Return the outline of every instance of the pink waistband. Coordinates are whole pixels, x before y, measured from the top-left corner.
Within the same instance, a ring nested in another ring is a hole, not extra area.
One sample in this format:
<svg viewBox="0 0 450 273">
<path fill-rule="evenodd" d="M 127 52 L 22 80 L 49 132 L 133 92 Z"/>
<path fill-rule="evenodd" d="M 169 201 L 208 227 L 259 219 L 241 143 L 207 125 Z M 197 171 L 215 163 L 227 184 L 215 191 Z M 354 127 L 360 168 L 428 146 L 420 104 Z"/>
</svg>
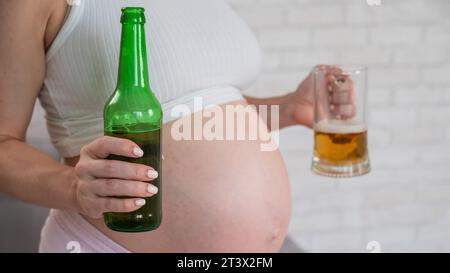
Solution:
<svg viewBox="0 0 450 273">
<path fill-rule="evenodd" d="M 128 253 L 131 252 L 112 240 L 88 222 L 77 213 L 66 211 L 52 209 L 41 232 L 41 239 L 39 248 L 39 252 L 67 252 L 96 253 Z"/>
</svg>

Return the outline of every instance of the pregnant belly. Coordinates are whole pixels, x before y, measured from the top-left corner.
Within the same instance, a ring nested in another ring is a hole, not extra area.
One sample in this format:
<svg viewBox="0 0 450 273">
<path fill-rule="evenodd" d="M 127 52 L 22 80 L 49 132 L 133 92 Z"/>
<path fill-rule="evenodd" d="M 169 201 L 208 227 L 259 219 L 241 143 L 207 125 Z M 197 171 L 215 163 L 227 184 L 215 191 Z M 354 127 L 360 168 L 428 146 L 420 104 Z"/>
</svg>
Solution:
<svg viewBox="0 0 450 273">
<path fill-rule="evenodd" d="M 86 219 L 108 236 L 129 250 L 141 252 L 264 252 L 278 251 L 286 235 L 290 214 L 290 196 L 288 180 L 283 161 L 278 151 L 261 151 L 261 141 L 248 140 L 238 141 L 174 141 L 171 136 L 171 122 L 163 127 L 163 151 L 164 155 L 163 186 L 163 222 L 157 230 L 143 233 L 121 233 L 108 230 L 101 220 Z"/>
</svg>

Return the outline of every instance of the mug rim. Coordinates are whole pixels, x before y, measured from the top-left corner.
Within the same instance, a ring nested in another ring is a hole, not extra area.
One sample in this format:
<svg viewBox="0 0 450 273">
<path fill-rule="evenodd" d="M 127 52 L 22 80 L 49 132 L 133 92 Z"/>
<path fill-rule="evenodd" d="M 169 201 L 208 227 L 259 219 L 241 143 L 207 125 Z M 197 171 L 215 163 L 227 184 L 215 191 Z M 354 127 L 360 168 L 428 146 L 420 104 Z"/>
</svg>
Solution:
<svg viewBox="0 0 450 273">
<path fill-rule="evenodd" d="M 326 68 L 324 67 L 335 67 L 340 69 L 347 73 L 355 73 L 359 71 L 362 72 L 362 71 L 366 72 L 368 71 L 368 67 L 364 65 L 358 65 L 360 64 L 352 65 L 339 64 L 336 64 L 332 65 L 318 65 L 314 66 L 313 71 L 315 73 L 317 73 L 322 71 Z"/>
</svg>

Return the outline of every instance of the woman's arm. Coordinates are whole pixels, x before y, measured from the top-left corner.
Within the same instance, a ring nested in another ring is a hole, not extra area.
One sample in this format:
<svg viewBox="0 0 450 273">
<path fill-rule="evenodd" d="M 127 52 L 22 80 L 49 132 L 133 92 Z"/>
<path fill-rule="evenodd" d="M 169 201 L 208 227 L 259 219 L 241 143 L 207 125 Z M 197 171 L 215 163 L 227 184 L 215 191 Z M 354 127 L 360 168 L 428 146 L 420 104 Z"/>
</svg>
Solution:
<svg viewBox="0 0 450 273">
<path fill-rule="evenodd" d="M 156 193 L 157 188 L 148 183 L 158 175 L 151 167 L 143 165 L 111 160 L 104 160 L 110 153 L 135 158 L 141 157 L 143 153 L 136 144 L 128 140 L 108 137 L 102 137 L 83 147 L 80 153 L 80 159 L 75 168 L 63 165 L 28 145 L 24 141 L 37 96 L 41 88 L 45 73 L 45 49 L 54 37 L 48 31 L 56 33 L 58 29 L 51 21 L 61 17 L 51 11 L 65 0 L 0 0 L 0 191 L 25 202 L 47 207 L 74 210 L 91 217 L 101 217 L 103 212 L 126 212 L 133 211 L 144 205 L 145 201 L 139 197 L 149 197 Z M 133 196 L 125 199 L 112 198 L 111 196 Z"/>
<path fill-rule="evenodd" d="M 269 107 L 267 124 L 270 130 L 271 121 L 270 112 L 270 107 L 275 105 L 279 106 L 279 129 L 294 125 L 301 125 L 312 128 L 314 116 L 314 107 L 313 103 L 314 97 L 314 85 L 312 72 L 299 84 L 296 90 L 283 96 L 268 98 L 263 98 L 245 97 L 248 103 L 255 106 L 266 105 Z M 333 108 L 343 116 L 351 116 L 352 112 L 348 109 L 353 109 L 353 96 L 350 95 L 346 96 L 347 93 L 353 94 L 353 86 L 350 84 L 339 84 L 336 79 L 343 77 L 350 80 L 347 82 L 351 84 L 351 79 L 344 75 L 341 69 L 335 66 L 327 65 L 318 65 L 327 70 L 327 76 L 325 80 L 330 92 L 330 102 L 336 106 Z"/>
<path fill-rule="evenodd" d="M 245 97 L 248 103 L 255 106 L 258 111 L 258 106 L 267 105 L 268 109 L 267 114 L 267 125 L 270 131 L 271 129 L 271 113 L 270 108 L 273 106 L 279 106 L 279 130 L 293 125 L 302 125 L 311 128 L 313 124 L 313 90 L 312 77 L 310 74 L 298 87 L 296 91 L 287 94 L 279 97 L 263 98 Z"/>
<path fill-rule="evenodd" d="M 24 201 L 49 207 L 68 208 L 73 209 L 75 205 L 71 191 L 74 180 L 73 171 L 69 168 L 62 165 L 28 145 L 24 143 L 26 129 L 30 121 L 35 101 L 42 84 L 45 72 L 45 30 L 50 17 L 50 1 L 5 0 L 0 2 L 0 152 L 0 191 L 8 194 Z"/>
<path fill-rule="evenodd" d="M 283 96 L 278 97 L 262 98 L 258 98 L 245 96 L 246 99 L 249 105 L 254 105 L 258 111 L 259 106 L 268 106 L 267 113 L 267 125 L 269 130 L 274 130 L 271 127 L 272 122 L 271 121 L 272 117 L 271 116 L 271 106 L 279 106 L 279 122 L 278 124 L 280 129 L 294 125 L 299 124 L 295 118 L 294 113 L 295 107 L 292 107 L 290 102 L 292 94 L 292 92 Z M 311 106 L 305 104 L 305 109 L 307 109 Z M 309 126 L 304 124 L 302 125 Z"/>
</svg>

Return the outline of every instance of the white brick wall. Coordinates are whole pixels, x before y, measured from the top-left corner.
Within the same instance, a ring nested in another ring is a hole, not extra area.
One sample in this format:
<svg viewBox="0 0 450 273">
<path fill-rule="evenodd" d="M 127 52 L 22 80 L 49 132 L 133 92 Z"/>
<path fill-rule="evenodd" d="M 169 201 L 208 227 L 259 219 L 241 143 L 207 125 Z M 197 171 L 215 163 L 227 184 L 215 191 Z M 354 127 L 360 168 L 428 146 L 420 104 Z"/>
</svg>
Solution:
<svg viewBox="0 0 450 273">
<path fill-rule="evenodd" d="M 281 135 L 281 148 L 289 171 L 293 191 L 294 203 L 290 234 L 307 251 L 350 251 L 365 252 L 367 242 L 374 240 L 381 242 L 382 251 L 450 251 L 450 104 L 450 0 L 382 0 L 381 7 L 369 7 L 364 0 L 228 0 L 254 30 L 263 48 L 264 58 L 263 71 L 258 81 L 248 93 L 260 96 L 277 95 L 293 89 L 315 63 L 327 63 L 366 64 L 370 67 L 369 101 L 370 109 L 369 140 L 373 171 L 369 175 L 352 179 L 329 179 L 316 176 L 309 171 L 312 146 L 312 132 L 301 127 L 284 130 Z"/>
<path fill-rule="evenodd" d="M 382 0 L 381 7 L 369 7 L 364 0 L 227 0 L 254 30 L 264 52 L 263 72 L 257 82 L 247 93 L 259 96 L 274 96 L 293 90 L 314 64 L 322 63 L 367 64 L 370 70 L 369 105 L 370 109 L 369 144 L 373 170 L 369 175 L 352 179 L 331 179 L 315 176 L 309 170 L 312 148 L 312 131 L 301 127 L 285 129 L 280 136 L 281 149 L 290 175 L 294 203 L 290 232 L 293 239 L 307 251 L 347 251 L 366 252 L 366 243 L 375 240 L 380 242 L 382 251 L 450 251 L 450 21 L 450 0 Z M 51 154 L 56 154 L 46 138 L 41 108 L 37 107 L 29 133 L 33 144 Z"/>
</svg>

